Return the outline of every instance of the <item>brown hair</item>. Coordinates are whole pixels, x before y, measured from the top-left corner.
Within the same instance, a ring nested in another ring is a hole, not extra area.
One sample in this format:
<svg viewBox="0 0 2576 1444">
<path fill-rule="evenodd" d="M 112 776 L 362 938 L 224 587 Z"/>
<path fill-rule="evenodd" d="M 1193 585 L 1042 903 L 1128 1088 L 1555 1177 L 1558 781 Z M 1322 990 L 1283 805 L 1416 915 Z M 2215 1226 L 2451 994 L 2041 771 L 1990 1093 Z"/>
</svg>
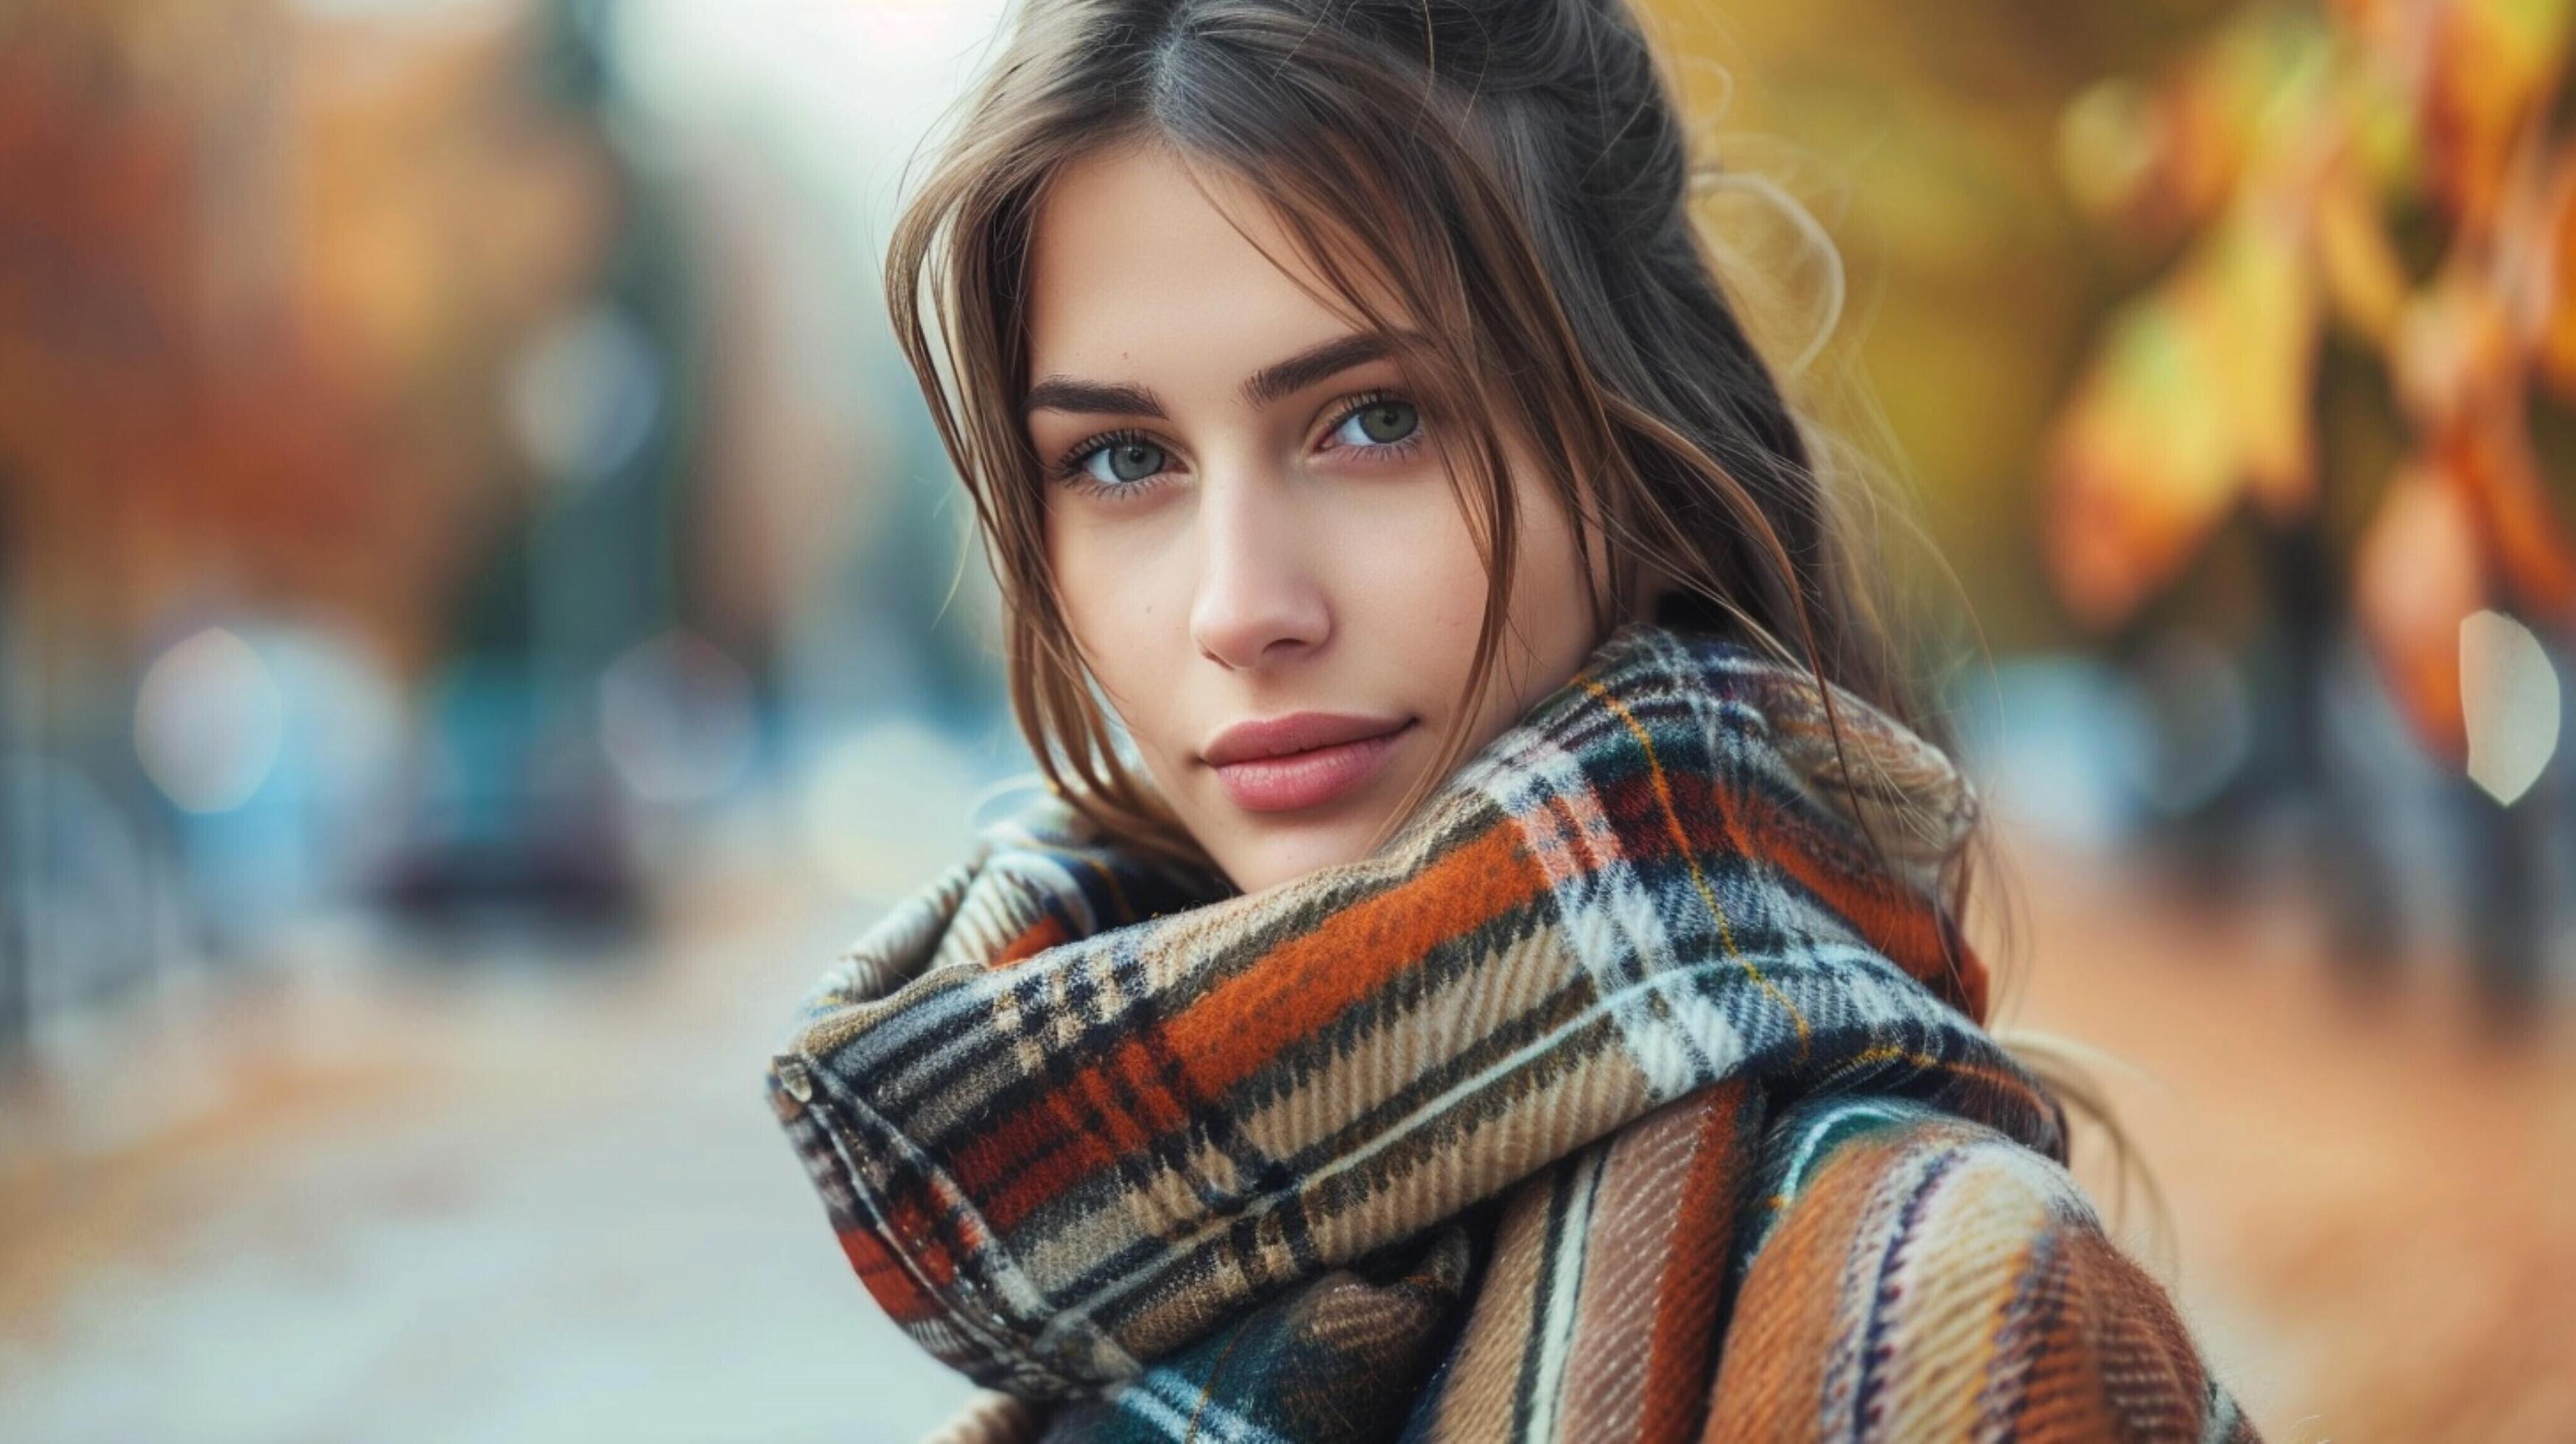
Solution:
<svg viewBox="0 0 2576 1444">
<path fill-rule="evenodd" d="M 1475 717 L 1503 637 L 1517 537 L 1502 429 L 1525 440 L 1588 556 L 1596 531 L 1608 542 L 1610 578 L 1589 597 L 1597 636 L 1607 636 L 1644 566 L 1666 591 L 1656 619 L 1682 629 L 1729 632 L 1817 676 L 1841 756 L 1836 685 L 1952 751 L 1947 723 L 1915 694 L 1881 588 L 1887 575 L 1855 541 L 1865 495 L 1825 484 L 1815 444 L 1737 316 L 1691 204 L 1695 185 L 1715 170 L 1694 162 L 1660 58 L 1623 0 L 1024 0 L 1010 34 L 894 228 L 886 272 L 894 327 L 973 502 L 1005 605 L 1010 699 L 1049 784 L 1106 830 L 1139 846 L 1206 863 L 1173 812 L 1125 763 L 1050 583 L 1041 470 L 1019 419 L 1027 387 L 1024 306 L 1031 225 L 1049 179 L 1072 158 L 1122 144 L 1164 145 L 1185 164 L 1247 180 L 1348 313 L 1389 340 L 1426 413 L 1442 419 L 1450 476 L 1480 541 L 1492 583 L 1459 717 Z M 1386 825 L 1394 827 L 1461 761 L 1467 737 L 1455 731 Z M 1943 866 L 1945 899 L 1963 918 L 1982 827 Z M 2093 1112 L 2089 1086 L 2044 1057 L 2078 1104 Z M 1369 287 L 1385 286 L 1407 322 L 1372 305 Z"/>
</svg>

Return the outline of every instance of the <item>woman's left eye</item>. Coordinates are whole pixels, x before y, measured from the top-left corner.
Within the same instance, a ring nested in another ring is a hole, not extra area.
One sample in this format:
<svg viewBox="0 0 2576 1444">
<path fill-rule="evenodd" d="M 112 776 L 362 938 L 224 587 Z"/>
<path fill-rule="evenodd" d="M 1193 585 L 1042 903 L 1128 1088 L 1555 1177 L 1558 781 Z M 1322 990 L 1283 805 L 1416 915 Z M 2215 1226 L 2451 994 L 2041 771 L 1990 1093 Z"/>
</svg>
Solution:
<svg viewBox="0 0 2576 1444">
<path fill-rule="evenodd" d="M 1366 403 L 1352 410 L 1335 429 L 1333 437 L 1338 444 L 1363 448 L 1390 446 L 1409 439 L 1419 430 L 1420 420 L 1417 408 L 1410 402 L 1387 397 Z"/>
</svg>

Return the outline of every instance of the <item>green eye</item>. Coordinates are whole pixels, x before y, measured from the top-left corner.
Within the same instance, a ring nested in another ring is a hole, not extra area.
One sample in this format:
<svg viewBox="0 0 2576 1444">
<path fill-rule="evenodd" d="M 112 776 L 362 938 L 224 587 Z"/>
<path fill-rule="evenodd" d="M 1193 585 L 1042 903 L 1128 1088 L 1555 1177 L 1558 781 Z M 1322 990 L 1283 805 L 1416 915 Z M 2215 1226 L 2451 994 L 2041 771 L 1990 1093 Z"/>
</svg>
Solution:
<svg viewBox="0 0 2576 1444">
<path fill-rule="evenodd" d="M 1149 442 L 1125 441 L 1098 447 L 1085 458 L 1081 469 L 1094 479 L 1112 485 L 1132 483 L 1153 476 L 1165 468 L 1167 458 L 1163 449 Z"/>
<path fill-rule="evenodd" d="M 1336 430 L 1335 439 L 1343 444 L 1361 447 L 1390 445 L 1406 440 L 1418 430 L 1419 422 L 1418 410 L 1412 403 L 1392 398 L 1369 403 L 1354 410 Z"/>
</svg>

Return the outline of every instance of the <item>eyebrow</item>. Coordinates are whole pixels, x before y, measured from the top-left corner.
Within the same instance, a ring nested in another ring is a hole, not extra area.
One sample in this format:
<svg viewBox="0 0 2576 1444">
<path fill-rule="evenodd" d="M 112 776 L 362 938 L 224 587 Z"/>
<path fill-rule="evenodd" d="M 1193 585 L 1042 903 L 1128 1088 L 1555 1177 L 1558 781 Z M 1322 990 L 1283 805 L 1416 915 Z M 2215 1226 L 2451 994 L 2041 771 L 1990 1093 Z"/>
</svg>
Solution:
<svg viewBox="0 0 2576 1444">
<path fill-rule="evenodd" d="M 1381 333 L 1355 333 L 1314 346 L 1254 372 L 1239 390 L 1246 404 L 1257 408 L 1355 367 L 1387 357 L 1395 348 L 1390 338 Z M 1168 420 L 1168 412 L 1158 395 L 1150 389 L 1126 383 L 1093 382 L 1053 374 L 1032 385 L 1023 404 L 1024 414 L 1043 410 L 1140 416 Z"/>
</svg>

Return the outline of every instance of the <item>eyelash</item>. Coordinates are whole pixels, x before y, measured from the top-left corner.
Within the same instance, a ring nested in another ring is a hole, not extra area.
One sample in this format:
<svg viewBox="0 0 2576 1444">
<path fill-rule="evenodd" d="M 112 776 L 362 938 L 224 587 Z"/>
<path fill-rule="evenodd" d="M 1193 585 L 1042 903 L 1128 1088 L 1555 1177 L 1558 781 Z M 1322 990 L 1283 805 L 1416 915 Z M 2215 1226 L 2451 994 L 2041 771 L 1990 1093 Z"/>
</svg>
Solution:
<svg viewBox="0 0 2576 1444">
<path fill-rule="evenodd" d="M 1104 448 L 1141 443 L 1167 450 L 1151 437 L 1129 427 L 1093 435 L 1060 456 L 1048 469 L 1048 479 L 1084 494 L 1123 497 L 1152 488 L 1152 479 L 1106 485 L 1090 477 L 1082 464 Z M 1413 399 L 1393 390 L 1377 389 L 1348 397 L 1336 408 L 1325 434 L 1329 437 L 1362 411 L 1393 401 L 1417 407 L 1416 431 L 1399 441 L 1344 449 L 1361 450 L 1380 460 L 1407 457 L 1420 445 L 1427 424 Z"/>
</svg>

